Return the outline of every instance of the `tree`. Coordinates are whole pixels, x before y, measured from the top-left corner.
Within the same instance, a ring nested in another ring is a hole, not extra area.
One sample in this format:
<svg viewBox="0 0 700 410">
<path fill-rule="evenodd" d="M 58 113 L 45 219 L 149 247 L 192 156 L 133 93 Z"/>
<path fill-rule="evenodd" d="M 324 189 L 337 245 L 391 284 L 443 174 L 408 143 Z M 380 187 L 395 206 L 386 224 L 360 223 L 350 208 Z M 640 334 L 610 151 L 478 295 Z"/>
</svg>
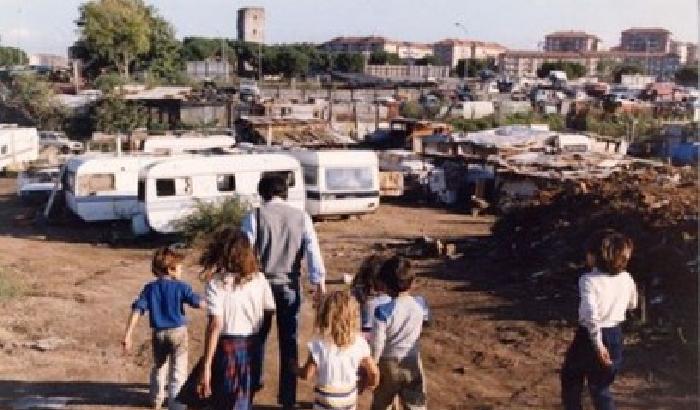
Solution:
<svg viewBox="0 0 700 410">
<path fill-rule="evenodd" d="M 398 54 L 394 53 L 390 53 L 382 50 L 378 51 L 374 51 L 370 54 L 369 61 L 369 65 L 398 65 L 402 63 L 402 62 Z"/>
<path fill-rule="evenodd" d="M 288 77 L 294 77 L 300 75 L 307 75 L 309 71 L 309 66 L 310 60 L 308 56 L 301 51 L 290 47 L 286 47 L 281 49 L 278 55 L 277 64 L 281 72 Z"/>
<path fill-rule="evenodd" d="M 45 81 L 32 74 L 21 74 L 13 77 L 11 82 L 8 103 L 26 113 L 28 117 L 35 121 L 38 126 L 42 129 L 58 129 L 62 124 L 66 114 L 63 109 L 57 101 L 54 93 L 50 85 Z"/>
<path fill-rule="evenodd" d="M 28 63 L 28 58 L 25 52 L 19 48 L 13 47 L 4 47 L 0 46 L 0 66 L 24 65 Z"/>
<path fill-rule="evenodd" d="M 146 115 L 142 107 L 135 103 L 124 99 L 122 95 L 117 91 L 113 91 L 106 94 L 96 107 L 93 114 L 93 119 L 95 123 L 96 129 L 109 133 L 116 133 L 131 134 L 135 129 L 146 126 Z"/>
<path fill-rule="evenodd" d="M 637 65 L 624 64 L 618 66 L 613 69 L 613 78 L 616 83 L 620 83 L 622 75 L 626 75 L 643 74 L 644 72 L 643 68 Z"/>
<path fill-rule="evenodd" d="M 415 65 L 421 66 L 434 65 L 438 65 L 439 63 L 438 58 L 433 55 L 427 55 L 421 58 L 420 58 L 415 61 Z"/>
<path fill-rule="evenodd" d="M 335 70 L 342 72 L 363 72 L 365 60 L 363 54 L 353 53 L 341 53 L 333 55 L 333 65 Z"/>
<path fill-rule="evenodd" d="M 675 81 L 679 84 L 686 86 L 693 86 L 697 87 L 699 83 L 699 73 L 697 65 L 687 65 L 680 68 L 675 74 Z"/>
<path fill-rule="evenodd" d="M 182 52 L 182 44 L 176 39 L 173 27 L 164 19 L 156 14 L 156 11 L 151 8 L 149 14 L 151 21 L 150 44 L 150 48 L 148 53 L 143 60 L 139 62 L 139 68 L 148 72 L 151 79 L 172 84 L 181 82 L 184 66 L 181 54 Z"/>
<path fill-rule="evenodd" d="M 81 30 L 81 36 L 88 51 L 102 57 L 111 63 L 123 77 L 128 78 L 131 66 L 137 58 L 145 56 L 149 52 L 151 44 L 151 24 L 150 11 L 141 0 L 94 0 L 79 6 L 80 17 L 78 24 Z"/>
</svg>

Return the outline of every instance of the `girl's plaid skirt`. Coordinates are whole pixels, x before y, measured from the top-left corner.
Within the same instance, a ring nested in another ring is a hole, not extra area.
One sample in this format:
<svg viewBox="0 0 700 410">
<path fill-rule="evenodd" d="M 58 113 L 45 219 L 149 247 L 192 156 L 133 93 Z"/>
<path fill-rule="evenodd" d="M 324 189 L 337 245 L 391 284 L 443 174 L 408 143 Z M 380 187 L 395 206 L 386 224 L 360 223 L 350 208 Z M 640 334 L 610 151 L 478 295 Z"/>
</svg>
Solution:
<svg viewBox="0 0 700 410">
<path fill-rule="evenodd" d="M 219 340 L 212 364 L 212 393 L 211 404 L 214 409 L 221 410 L 252 410 L 252 391 L 253 383 L 259 373 L 261 344 L 258 335 L 251 336 L 221 336 Z"/>
</svg>

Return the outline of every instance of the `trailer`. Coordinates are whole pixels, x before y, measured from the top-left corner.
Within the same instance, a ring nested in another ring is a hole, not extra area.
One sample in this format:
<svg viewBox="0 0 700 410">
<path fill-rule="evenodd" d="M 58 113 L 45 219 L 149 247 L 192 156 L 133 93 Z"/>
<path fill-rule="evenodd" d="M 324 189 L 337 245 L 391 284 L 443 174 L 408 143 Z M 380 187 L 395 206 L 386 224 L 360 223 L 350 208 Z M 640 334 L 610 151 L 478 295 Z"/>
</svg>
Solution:
<svg viewBox="0 0 700 410">
<path fill-rule="evenodd" d="M 34 204 L 45 203 L 58 183 L 60 178 L 60 167 L 48 167 L 42 168 L 30 169 L 20 172 L 17 177 L 17 194 L 21 201 Z"/>
<path fill-rule="evenodd" d="M 138 213 L 137 190 L 139 171 L 144 167 L 165 157 L 161 156 L 149 155 L 86 154 L 70 158 L 65 166 L 61 182 L 66 205 L 71 211 L 81 219 L 88 222 L 119 220 L 130 220 L 133 215 Z"/>
<path fill-rule="evenodd" d="M 217 202 L 234 196 L 253 207 L 259 206 L 260 200 L 257 190 L 260 179 L 265 175 L 276 174 L 284 176 L 287 180 L 289 191 L 287 202 L 299 209 L 304 210 L 304 186 L 302 170 L 298 160 L 288 155 L 278 154 L 254 154 L 195 156 L 182 159 L 164 159 L 150 164 L 141 170 L 138 181 L 138 199 L 139 211 L 132 219 L 132 229 L 135 234 L 143 234 L 153 231 L 159 233 L 172 233 L 178 230 L 177 221 L 193 213 L 199 202 Z"/>
<path fill-rule="evenodd" d="M 306 210 L 313 216 L 332 216 L 370 213 L 376 211 L 380 202 L 380 189 L 378 161 L 376 153 L 372 151 L 348 150 L 330 150 L 314 151 L 299 150 L 287 152 L 299 161 L 304 171 L 304 183 L 306 187 Z"/>
<path fill-rule="evenodd" d="M 36 128 L 19 127 L 14 124 L 0 124 L 0 172 L 5 171 L 8 166 L 16 166 L 21 167 L 26 166 L 29 162 L 38 160 L 39 142 L 39 136 Z"/>
<path fill-rule="evenodd" d="M 150 137 L 143 142 L 143 152 L 154 154 L 179 154 L 189 152 L 196 152 L 219 149 L 227 149 L 235 147 L 236 141 L 234 137 L 226 135 L 213 135 L 208 136 L 154 137 Z"/>
</svg>

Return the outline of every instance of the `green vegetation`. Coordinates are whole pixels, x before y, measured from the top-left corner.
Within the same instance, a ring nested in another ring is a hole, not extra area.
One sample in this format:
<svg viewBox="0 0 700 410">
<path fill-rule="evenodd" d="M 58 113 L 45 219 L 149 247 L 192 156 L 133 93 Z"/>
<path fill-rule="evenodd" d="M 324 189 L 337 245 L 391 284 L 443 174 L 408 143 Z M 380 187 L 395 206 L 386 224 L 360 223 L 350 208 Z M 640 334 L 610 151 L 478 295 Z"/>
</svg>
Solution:
<svg viewBox="0 0 700 410">
<path fill-rule="evenodd" d="M 147 120 L 146 115 L 142 107 L 134 102 L 123 99 L 116 89 L 107 93 L 95 108 L 92 118 L 94 123 L 95 129 L 108 133 L 118 133 L 129 134 L 138 128 L 145 127 Z"/>
<path fill-rule="evenodd" d="M 687 65 L 680 68 L 675 74 L 675 78 L 676 82 L 682 85 L 687 86 L 693 86 L 697 87 L 700 80 L 699 73 L 697 65 Z"/>
<path fill-rule="evenodd" d="M 542 124 L 548 124 L 550 129 L 554 131 L 561 131 L 566 129 L 566 122 L 564 116 L 556 114 L 545 114 L 543 115 L 532 112 L 527 113 L 518 113 L 499 118 L 493 115 L 486 116 L 479 119 L 453 119 L 450 122 L 456 131 L 471 132 L 480 131 L 506 125 L 519 125 Z"/>
<path fill-rule="evenodd" d="M 612 74 L 614 82 L 620 83 L 622 75 L 644 74 L 643 68 L 637 65 L 619 65 L 612 69 Z"/>
<path fill-rule="evenodd" d="M 198 242 L 206 239 L 223 227 L 228 226 L 239 226 L 242 219 L 250 208 L 248 204 L 242 202 L 238 197 L 231 197 L 221 201 L 212 203 L 200 201 L 197 202 L 195 212 L 179 220 L 174 225 L 188 243 Z"/>
<path fill-rule="evenodd" d="M 459 77 L 476 77 L 480 71 L 485 70 L 495 70 L 495 59 L 491 58 L 486 59 L 460 59 L 457 63 L 456 72 Z"/>
<path fill-rule="evenodd" d="M 369 59 L 369 65 L 400 65 L 404 63 L 400 58 L 398 54 L 394 53 L 389 53 L 385 51 L 375 51 L 370 54 Z"/>
<path fill-rule="evenodd" d="M 20 288 L 16 281 L 12 279 L 10 274 L 6 268 L 0 267 L 0 300 L 8 298 L 16 297 L 21 293 Z"/>
<path fill-rule="evenodd" d="M 435 65 L 439 65 L 440 63 L 438 59 L 433 55 L 426 55 L 426 56 L 415 60 L 415 65 L 420 66 Z"/>
<path fill-rule="evenodd" d="M 33 74 L 21 74 L 13 77 L 9 84 L 9 98 L 5 101 L 9 105 L 13 106 L 21 110 L 42 129 L 59 129 L 65 118 L 66 114 L 62 108 L 55 99 L 55 94 L 49 83 L 43 79 Z"/>
<path fill-rule="evenodd" d="M 28 63 L 28 58 L 25 52 L 19 48 L 11 47 L 4 47 L 0 46 L 0 66 L 23 65 Z"/>
<path fill-rule="evenodd" d="M 568 79 L 576 79 L 582 77 L 586 75 L 586 67 L 578 63 L 563 61 L 556 62 L 547 62 L 543 63 L 537 71 L 537 76 L 540 78 L 544 78 L 548 77 L 551 71 L 562 71 L 566 73 Z"/>
</svg>

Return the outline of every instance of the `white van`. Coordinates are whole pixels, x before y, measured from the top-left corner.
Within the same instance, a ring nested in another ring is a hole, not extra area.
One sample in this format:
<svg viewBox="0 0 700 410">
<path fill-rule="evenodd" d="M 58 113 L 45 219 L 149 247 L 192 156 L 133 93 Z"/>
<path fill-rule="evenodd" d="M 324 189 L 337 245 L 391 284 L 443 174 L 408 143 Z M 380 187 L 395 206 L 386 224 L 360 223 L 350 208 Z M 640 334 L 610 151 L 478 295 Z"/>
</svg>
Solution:
<svg viewBox="0 0 700 410">
<path fill-rule="evenodd" d="M 66 205 L 71 211 L 83 220 L 88 222 L 126 219 L 130 220 L 132 216 L 138 212 L 137 187 L 139 172 L 144 166 L 164 158 L 160 156 L 126 155 L 105 154 L 87 154 L 70 158 L 65 166 L 62 182 Z"/>
<path fill-rule="evenodd" d="M 212 136 L 203 136 L 195 137 L 191 136 L 171 137 L 150 137 L 144 141 L 142 151 L 146 153 L 161 154 L 175 154 L 196 151 L 202 151 L 214 149 L 226 149 L 235 147 L 236 141 L 234 137 L 225 135 L 214 135 Z"/>
<path fill-rule="evenodd" d="M 306 210 L 313 216 L 324 216 L 362 214 L 376 211 L 379 205 L 380 197 L 378 158 L 374 151 L 346 150 L 310 151 L 298 150 L 300 151 L 289 151 L 288 154 L 298 159 L 303 169 L 306 189 Z"/>
<path fill-rule="evenodd" d="M 0 172 L 4 171 L 7 166 L 12 165 L 22 166 L 32 161 L 36 161 L 38 157 L 39 145 L 39 137 L 36 128 L 31 128 L 19 127 L 14 124 L 0 124 Z"/>
<path fill-rule="evenodd" d="M 304 190 L 303 175 L 298 161 L 289 155 L 273 154 L 234 154 L 229 155 L 195 156 L 184 159 L 165 159 L 151 164 L 141 170 L 138 183 L 139 214 L 132 218 L 132 228 L 135 234 L 144 234 L 151 230 L 160 233 L 172 233 L 178 231 L 175 222 L 193 212 L 196 208 L 197 201 L 205 201 L 212 202 L 236 195 L 253 207 L 259 206 L 260 201 L 257 191 L 258 183 L 263 175 L 270 173 L 280 173 L 287 178 L 289 189 L 288 202 L 299 209 L 304 210 Z"/>
</svg>

